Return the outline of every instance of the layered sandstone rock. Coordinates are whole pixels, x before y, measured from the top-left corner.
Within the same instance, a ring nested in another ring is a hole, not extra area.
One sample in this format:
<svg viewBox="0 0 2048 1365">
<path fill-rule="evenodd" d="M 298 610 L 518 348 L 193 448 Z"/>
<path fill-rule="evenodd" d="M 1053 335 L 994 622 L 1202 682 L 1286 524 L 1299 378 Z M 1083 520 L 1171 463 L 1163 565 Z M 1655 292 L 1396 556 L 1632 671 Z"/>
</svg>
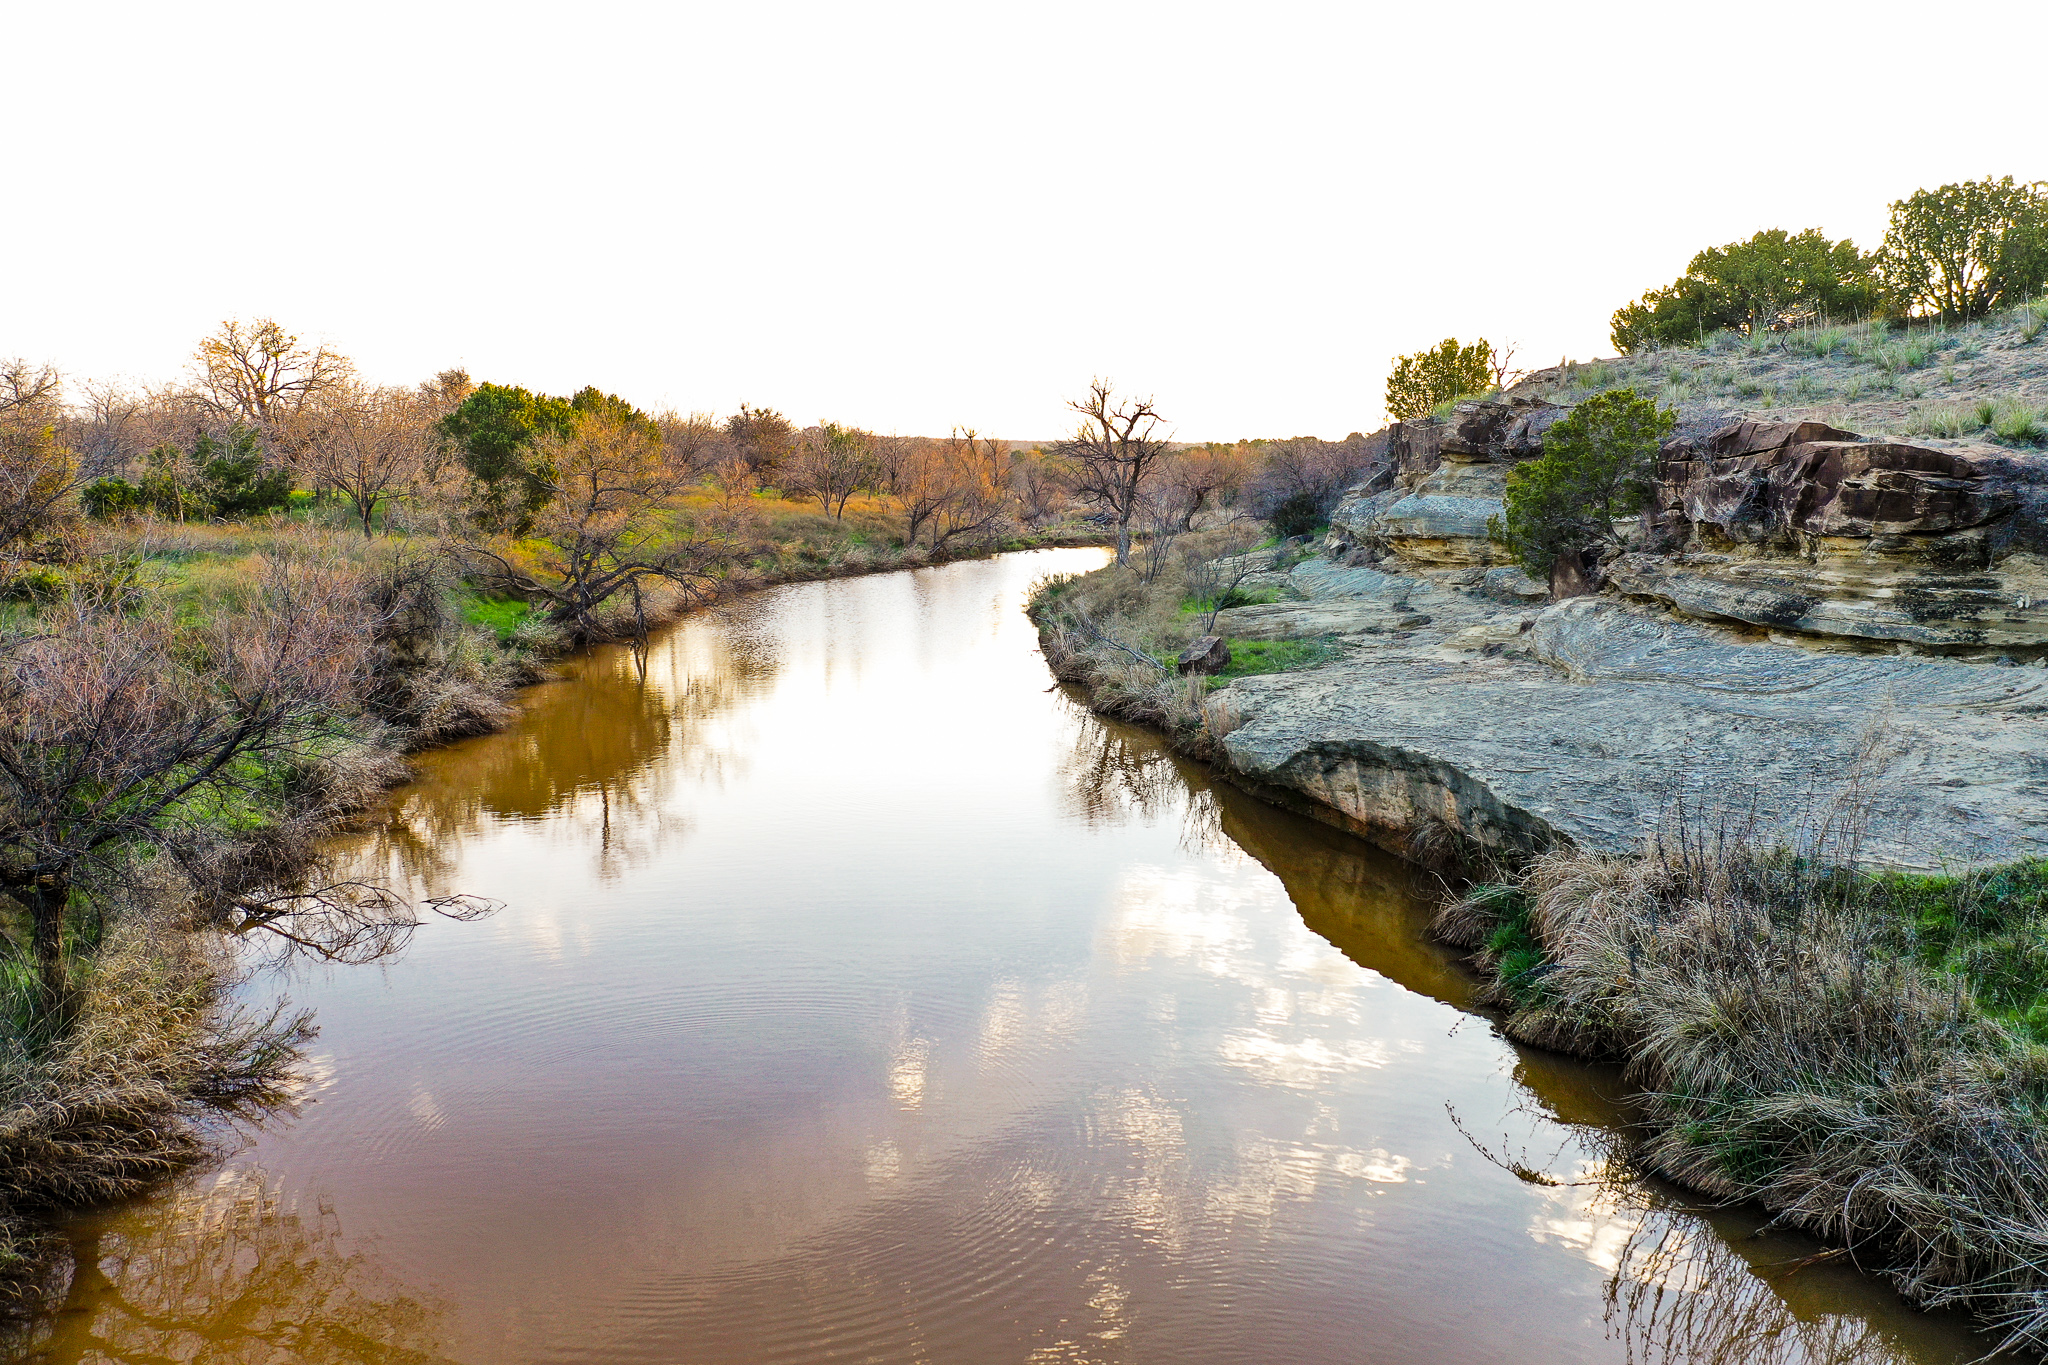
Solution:
<svg viewBox="0 0 2048 1365">
<path fill-rule="evenodd" d="M 1819 422 L 1716 421 L 1697 411 L 1660 455 L 1658 487 L 1626 550 L 1586 564 L 1602 594 L 1560 601 L 1506 562 L 1487 537 L 1514 464 L 1540 454 L 1542 434 L 1565 410 L 1541 402 L 1461 403 L 1448 420 L 1398 423 L 1384 434 L 1389 472 L 1339 505 L 1323 557 L 1297 566 L 1285 580 L 1295 602 L 1223 614 L 1218 630 L 1255 638 L 1332 634 L 1347 646 L 1341 660 L 1313 670 L 1242 679 L 1208 698 L 1204 719 L 1238 780 L 1401 851 L 1425 827 L 1448 829 L 1477 850 L 1519 854 L 1564 844 L 1621 854 L 1680 819 L 1874 864 L 1919 869 L 2048 855 L 2048 456 L 1984 447 L 1877 441 Z M 1864 831 L 1856 847 L 1823 846 L 1846 827 Z"/>
<path fill-rule="evenodd" d="M 1808 554 L 1815 539 L 1875 540 L 1957 569 L 1985 567 L 1997 543 L 1989 529 L 2010 517 L 2021 501 L 2001 452 L 1928 448 L 1887 441 L 1868 441 L 1818 422 L 1780 423 L 1745 421 L 1722 429 L 1699 446 L 1667 445 L 1660 462 L 1659 524 L 1711 544 L 1764 546 L 1789 555 Z"/>
<path fill-rule="evenodd" d="M 1488 522 L 1501 514 L 1507 469 L 1541 453 L 1542 433 L 1567 410 L 1540 400 L 1516 399 L 1508 401 L 1469 401 L 1458 404 L 1449 417 L 1397 423 L 1389 429 L 1387 449 L 1394 487 L 1362 486 L 1341 502 L 1332 517 L 1333 545 L 1341 554 L 1356 546 L 1430 567 L 1466 567 L 1505 563 L 1502 551 L 1489 540 Z"/>
<path fill-rule="evenodd" d="M 1701 442 L 1675 442 L 1662 453 L 1658 501 L 1648 521 L 1664 556 L 1630 555 L 1608 567 L 1609 583 L 1622 592 L 1675 606 L 1687 613 L 1843 641 L 1957 652 L 2048 649 L 2048 612 L 2042 609 L 2043 509 L 2048 503 L 2048 459 L 1986 447 L 1934 448 L 1863 438 L 1816 422 L 1777 423 L 1746 421 L 1720 429 Z"/>
</svg>

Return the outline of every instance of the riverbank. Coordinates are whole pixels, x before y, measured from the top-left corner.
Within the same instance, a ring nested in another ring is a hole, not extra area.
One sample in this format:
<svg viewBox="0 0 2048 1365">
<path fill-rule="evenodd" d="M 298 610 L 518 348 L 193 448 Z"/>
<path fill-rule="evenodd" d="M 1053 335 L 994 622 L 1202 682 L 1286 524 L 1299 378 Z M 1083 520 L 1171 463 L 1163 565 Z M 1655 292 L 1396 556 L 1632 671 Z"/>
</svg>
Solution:
<svg viewBox="0 0 2048 1365">
<path fill-rule="evenodd" d="M 1031 606 L 1049 666 L 1103 712 L 1147 724 L 1228 780 L 1477 886 L 1436 921 L 1443 938 L 1470 951 L 1513 1038 L 1628 1066 L 1644 1125 L 1643 1166 L 1718 1197 L 1755 1200 L 1781 1221 L 1832 1240 L 1921 1305 L 1963 1307 L 2031 1351 L 2048 1345 L 2039 1249 L 2048 1238 L 2048 1048 L 2048 964 L 2034 947 L 2048 930 L 2048 872 L 2018 811 L 2038 709 L 2030 673 L 1927 660 L 1873 663 L 1716 639 L 1705 630 L 1605 602 L 1509 604 L 1436 577 L 1310 560 L 1237 574 L 1236 601 L 1217 603 L 1215 571 L 1140 578 L 1117 568 L 1044 585 Z M 1184 679 L 1169 670 L 1176 652 L 1212 629 L 1236 652 L 1260 643 L 1250 676 Z M 1912 714 L 1870 716 L 1832 681 L 1856 673 L 1866 691 L 1889 668 L 1914 690 Z M 1976 873 L 1944 874 L 1926 851 L 1973 839 Z M 1723 747 L 1699 739 L 1702 724 L 1723 726 Z"/>
<path fill-rule="evenodd" d="M 427 536 L 378 538 L 282 521 L 223 525 L 135 523 L 95 531 L 62 566 L 21 584 L 7 608 L 9 625 L 35 659 L 10 677 L 9 713 L 24 751 L 52 755 L 118 723 L 132 752 L 165 755 L 160 773 L 119 767 L 132 801 L 154 801 L 215 755 L 221 775 L 167 801 L 147 828 L 115 838 L 75 864 L 59 944 L 62 1008 L 49 1007 L 50 982 L 29 957 L 30 917 L 10 905 L 4 926 L 16 951 L 0 987 L 0 1296 L 23 1308 L 46 1297 L 53 1213 L 134 1195 L 218 1152 L 241 1120 L 295 1100 L 300 1056 L 315 1024 L 287 1007 L 254 1016 L 234 998 L 252 947 L 358 963 L 395 953 L 430 908 L 465 916 L 488 908 L 467 902 L 414 906 L 384 889 L 328 874 L 321 843 L 408 774 L 407 753 L 496 729 L 517 715 L 516 694 L 582 643 L 513 600 L 482 595 L 462 579 L 459 558 Z M 890 544 L 871 514 L 753 555 L 706 594 L 646 593 L 634 627 L 658 628 L 695 606 L 774 584 L 877 573 L 1014 549 L 1011 541 L 932 551 Z M 166 733 L 206 740 L 268 697 L 292 697 L 293 715 L 243 747 L 171 753 Z M 53 812 L 91 811 L 92 795 L 38 774 Z M 1060 526 L 1019 538 L 1034 545 L 1100 542 L 1090 528 Z"/>
</svg>

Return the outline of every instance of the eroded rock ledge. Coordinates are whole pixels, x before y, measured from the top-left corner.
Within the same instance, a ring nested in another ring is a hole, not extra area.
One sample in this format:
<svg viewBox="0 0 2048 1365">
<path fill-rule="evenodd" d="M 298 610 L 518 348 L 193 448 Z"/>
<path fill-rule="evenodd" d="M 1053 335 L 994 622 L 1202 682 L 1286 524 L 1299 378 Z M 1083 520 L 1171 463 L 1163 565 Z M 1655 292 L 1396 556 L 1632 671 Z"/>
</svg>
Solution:
<svg viewBox="0 0 2048 1365">
<path fill-rule="evenodd" d="M 1205 718 L 1227 768 L 1247 784 L 1395 849 L 1406 849 L 1416 830 L 1438 823 L 1488 851 L 1519 854 L 1563 843 L 1621 853 L 1671 819 L 1681 803 L 1707 823 L 1762 822 L 1766 837 L 1804 838 L 1799 822 L 1821 816 L 1859 785 L 1874 796 L 1858 857 L 1869 864 L 1918 869 L 2048 854 L 2048 668 L 1994 668 L 1938 659 L 1837 655 L 1755 641 L 1626 602 L 1586 597 L 1541 606 L 1511 606 L 1468 571 L 1396 572 L 1313 559 L 1287 578 L 1305 614 L 1347 611 L 1380 627 L 1353 632 L 1345 660 L 1311 671 L 1242 679 L 1208 699 Z"/>
</svg>

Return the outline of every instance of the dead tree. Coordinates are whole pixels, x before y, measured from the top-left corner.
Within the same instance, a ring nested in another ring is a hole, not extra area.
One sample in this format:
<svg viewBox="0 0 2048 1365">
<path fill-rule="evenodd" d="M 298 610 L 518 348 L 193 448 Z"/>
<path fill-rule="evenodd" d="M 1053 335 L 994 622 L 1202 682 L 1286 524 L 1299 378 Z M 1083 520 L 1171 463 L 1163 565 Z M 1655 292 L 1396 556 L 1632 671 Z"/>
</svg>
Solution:
<svg viewBox="0 0 2048 1365">
<path fill-rule="evenodd" d="M 1140 511 L 1140 494 L 1169 445 L 1158 433 L 1163 421 L 1151 399 L 1117 401 L 1108 379 L 1094 379 L 1086 397 L 1067 405 L 1083 418 L 1073 437 L 1056 445 L 1055 452 L 1067 466 L 1075 494 L 1109 516 L 1117 530 L 1117 564 L 1130 567 L 1131 523 Z"/>
</svg>

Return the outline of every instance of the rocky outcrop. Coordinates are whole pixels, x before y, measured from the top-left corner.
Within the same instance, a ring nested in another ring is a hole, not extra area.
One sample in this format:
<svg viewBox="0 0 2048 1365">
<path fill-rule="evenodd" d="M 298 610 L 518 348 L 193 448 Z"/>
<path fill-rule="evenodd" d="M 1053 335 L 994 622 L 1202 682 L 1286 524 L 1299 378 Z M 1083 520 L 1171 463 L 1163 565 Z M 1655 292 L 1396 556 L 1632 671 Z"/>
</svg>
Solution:
<svg viewBox="0 0 2048 1365">
<path fill-rule="evenodd" d="M 1385 633 L 1416 628 L 1429 622 L 1429 617 L 1407 608 L 1372 599 L 1358 598 L 1342 600 L 1300 601 L 1229 608 L 1218 613 L 1214 627 L 1227 638 L 1257 640 L 1297 639 L 1326 635 L 1346 636 Z"/>
<path fill-rule="evenodd" d="M 1658 487 L 1628 554 L 1562 577 L 1556 595 L 1606 588 L 1702 619 L 1726 621 L 1827 648 L 1928 651 L 1992 661 L 2006 654 L 2023 663 L 2048 652 L 2048 456 L 1983 447 L 1929 447 L 1864 437 L 1821 422 L 1716 421 L 1698 413 L 1660 455 Z M 1387 562 L 1422 573 L 1455 573 L 1506 565 L 1506 555 L 1489 537 L 1489 522 L 1500 515 L 1509 470 L 1540 453 L 1543 433 L 1568 410 L 1536 399 L 1461 402 L 1448 418 L 1398 423 L 1383 433 L 1394 485 L 1356 488 L 1334 511 L 1326 552 L 1351 564 Z"/>
<path fill-rule="evenodd" d="M 1694 820 L 1762 823 L 1763 837 L 1813 842 L 1820 822 L 1863 804 L 1862 861 L 1901 868 L 1936 868 L 1946 860 L 1997 861 L 2048 854 L 2048 669 L 1994 669 L 1943 660 L 1830 656 L 1794 647 L 1740 641 L 1725 632 L 1610 600 L 1588 598 L 1519 611 L 1431 578 L 1312 561 L 1294 570 L 1292 585 L 1312 602 L 1370 601 L 1425 621 L 1404 630 L 1358 636 L 1344 661 L 1311 671 L 1242 679 L 1208 699 L 1205 721 L 1237 779 L 1390 847 L 1404 850 L 1416 829 L 1440 825 L 1480 850 L 1515 854 L 1563 844 L 1623 853 L 1688 807 Z"/>
<path fill-rule="evenodd" d="M 1608 568 L 1613 587 L 1696 615 L 1868 646 L 1901 646 L 1955 653 L 2048 649 L 2048 612 L 2042 609 L 2041 511 L 2048 500 L 2048 459 L 1987 448 L 1933 448 L 1860 437 L 1817 422 L 1783 423 L 1744 421 L 1696 442 L 1674 442 L 1662 453 L 1658 502 L 1648 520 L 1653 542 L 1671 553 L 1629 556 Z"/>
<path fill-rule="evenodd" d="M 1763 546 L 1788 554 L 1806 554 L 1816 540 L 1858 540 L 1950 568 L 1985 568 L 1999 540 L 1990 529 L 2007 520 L 2021 502 L 2000 452 L 1928 448 L 1887 441 L 1868 441 L 1818 422 L 1776 423 L 1745 421 L 1718 431 L 1699 446 L 1667 445 L 1660 463 L 1660 498 L 1656 521 L 1667 529 L 1714 544 Z"/>
<path fill-rule="evenodd" d="M 2048 645 L 2048 560 L 2033 554 L 2010 555 L 1997 569 L 1959 574 L 1871 555 L 1830 556 L 1809 561 L 1683 553 L 1676 556 L 1626 555 L 1607 566 L 1607 584 L 1624 594 L 1677 608 L 1688 616 L 1745 623 L 1777 634 L 1783 642 L 1846 648 L 1909 650 L 1978 658 L 1980 662 L 2030 661 Z"/>
<path fill-rule="evenodd" d="M 1392 489 L 1360 488 L 1341 502 L 1332 517 L 1333 542 L 1340 554 L 1361 546 L 1370 555 L 1392 554 L 1409 563 L 1440 567 L 1471 567 L 1506 562 L 1487 534 L 1489 520 L 1500 515 L 1507 471 L 1514 463 L 1540 455 L 1543 432 L 1567 410 L 1538 399 L 1516 399 L 1508 401 L 1469 401 L 1458 404 L 1448 418 L 1400 422 L 1389 428 L 1388 453 L 1396 484 Z"/>
</svg>

